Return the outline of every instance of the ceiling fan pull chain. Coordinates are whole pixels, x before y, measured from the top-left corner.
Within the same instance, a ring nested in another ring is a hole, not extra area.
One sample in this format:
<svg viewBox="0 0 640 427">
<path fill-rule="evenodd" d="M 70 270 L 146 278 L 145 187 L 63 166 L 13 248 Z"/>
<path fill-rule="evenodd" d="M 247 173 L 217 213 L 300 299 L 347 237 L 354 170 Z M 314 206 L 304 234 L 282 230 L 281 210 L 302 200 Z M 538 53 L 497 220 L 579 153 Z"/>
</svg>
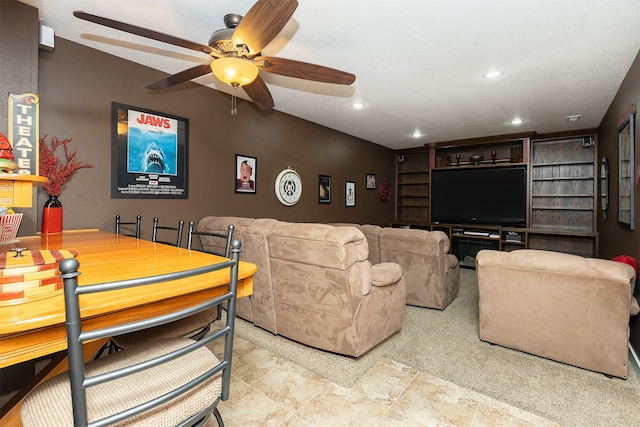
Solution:
<svg viewBox="0 0 640 427">
<path fill-rule="evenodd" d="M 231 115 L 233 116 L 237 115 L 236 99 L 236 95 L 234 94 L 232 94 L 231 103 Z"/>
<path fill-rule="evenodd" d="M 233 87 L 233 91 L 231 101 L 231 115 L 233 116 L 237 115 L 237 98 L 235 94 L 236 89 L 240 85 L 237 83 L 232 83 L 231 86 Z"/>
</svg>

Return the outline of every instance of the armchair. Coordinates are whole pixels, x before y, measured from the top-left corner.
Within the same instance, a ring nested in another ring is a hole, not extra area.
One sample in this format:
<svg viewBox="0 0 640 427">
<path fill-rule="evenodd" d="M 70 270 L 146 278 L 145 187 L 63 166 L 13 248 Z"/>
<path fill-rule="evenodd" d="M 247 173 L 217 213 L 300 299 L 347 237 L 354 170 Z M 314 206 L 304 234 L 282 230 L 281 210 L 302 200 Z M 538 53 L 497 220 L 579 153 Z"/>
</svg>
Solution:
<svg viewBox="0 0 640 427">
<path fill-rule="evenodd" d="M 587 258 L 575 255 L 541 250 L 522 249 L 511 252 L 483 250 L 478 253 L 476 259 L 479 295 L 479 336 L 481 340 L 616 377 L 626 378 L 628 374 L 628 348 L 630 315 L 637 313 L 637 302 L 633 295 L 636 279 L 634 270 L 631 266 L 610 260 Z"/>
<path fill-rule="evenodd" d="M 407 304 L 443 310 L 458 295 L 459 281 L 459 267 L 457 258 L 449 252 L 450 243 L 446 234 L 441 231 L 429 231 L 418 229 L 405 229 L 386 227 L 380 232 L 380 261 L 385 262 L 395 262 L 403 267 L 407 292 Z"/>
</svg>

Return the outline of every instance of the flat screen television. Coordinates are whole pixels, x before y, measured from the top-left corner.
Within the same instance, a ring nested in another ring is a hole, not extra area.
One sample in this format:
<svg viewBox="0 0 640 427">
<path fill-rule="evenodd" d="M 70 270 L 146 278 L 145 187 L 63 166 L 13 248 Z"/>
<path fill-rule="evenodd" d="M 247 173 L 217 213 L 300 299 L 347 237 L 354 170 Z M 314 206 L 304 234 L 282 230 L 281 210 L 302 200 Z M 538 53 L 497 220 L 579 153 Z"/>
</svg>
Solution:
<svg viewBox="0 0 640 427">
<path fill-rule="evenodd" d="M 517 226 L 526 226 L 527 179 L 526 168 L 522 166 L 512 167 L 449 169 L 433 170 L 431 177 L 431 222 Z"/>
</svg>

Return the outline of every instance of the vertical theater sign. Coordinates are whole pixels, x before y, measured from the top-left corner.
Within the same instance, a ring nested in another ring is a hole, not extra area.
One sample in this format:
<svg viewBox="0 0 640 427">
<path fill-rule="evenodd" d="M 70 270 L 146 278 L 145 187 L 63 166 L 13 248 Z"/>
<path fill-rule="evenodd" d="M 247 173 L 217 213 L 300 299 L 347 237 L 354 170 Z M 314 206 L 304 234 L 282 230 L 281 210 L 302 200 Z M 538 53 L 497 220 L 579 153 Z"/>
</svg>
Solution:
<svg viewBox="0 0 640 427">
<path fill-rule="evenodd" d="M 37 94 L 29 93 L 15 95 L 10 92 L 8 109 L 9 113 L 9 141 L 11 142 L 15 161 L 18 166 L 17 173 L 22 174 L 39 175 L 39 98 Z"/>
</svg>

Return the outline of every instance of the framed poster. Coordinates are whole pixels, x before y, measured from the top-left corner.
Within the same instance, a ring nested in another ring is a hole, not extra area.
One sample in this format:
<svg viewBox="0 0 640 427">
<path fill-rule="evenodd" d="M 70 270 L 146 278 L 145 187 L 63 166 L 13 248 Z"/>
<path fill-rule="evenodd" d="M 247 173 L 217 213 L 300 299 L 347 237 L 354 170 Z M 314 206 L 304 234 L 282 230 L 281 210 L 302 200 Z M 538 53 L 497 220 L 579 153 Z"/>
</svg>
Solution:
<svg viewBox="0 0 640 427">
<path fill-rule="evenodd" d="M 375 190 L 376 188 L 376 174 L 366 173 L 366 180 L 365 178 L 366 184 L 366 189 L 370 189 Z"/>
<path fill-rule="evenodd" d="M 236 154 L 236 160 L 235 169 L 236 173 L 235 180 L 235 193 L 256 193 L 257 160 L 258 158 Z"/>
<path fill-rule="evenodd" d="M 319 175 L 319 182 L 318 203 L 331 203 L 331 177 L 326 175 Z"/>
<path fill-rule="evenodd" d="M 112 102 L 112 155 L 111 198 L 188 199 L 188 119 L 140 108 Z"/>
<path fill-rule="evenodd" d="M 345 186 L 345 206 L 348 207 L 354 207 L 356 203 L 355 194 L 355 182 L 346 181 Z"/>
</svg>

